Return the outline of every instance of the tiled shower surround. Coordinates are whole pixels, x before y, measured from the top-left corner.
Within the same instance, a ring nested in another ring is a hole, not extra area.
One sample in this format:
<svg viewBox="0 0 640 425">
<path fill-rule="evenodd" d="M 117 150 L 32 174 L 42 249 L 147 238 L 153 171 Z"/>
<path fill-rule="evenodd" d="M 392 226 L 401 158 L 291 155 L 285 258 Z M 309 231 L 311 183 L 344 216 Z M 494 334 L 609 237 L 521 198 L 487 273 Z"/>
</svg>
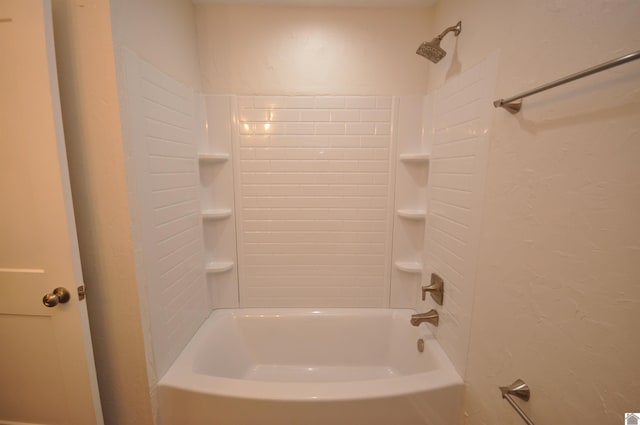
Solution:
<svg viewBox="0 0 640 425">
<path fill-rule="evenodd" d="M 203 237 L 199 217 L 199 193 L 195 123 L 194 93 L 136 56 L 133 52 L 123 51 L 127 88 L 127 109 L 132 119 L 124 127 L 125 133 L 129 138 L 128 169 L 134 183 L 129 197 L 132 208 L 136 213 L 133 228 L 136 235 L 136 271 L 148 294 L 147 313 L 149 317 L 147 336 L 153 343 L 153 364 L 158 375 L 163 375 L 208 313 L 207 291 L 202 266 Z"/>
<path fill-rule="evenodd" d="M 392 122 L 392 98 L 369 96 L 244 96 L 238 98 L 239 135 L 237 199 L 240 296 L 240 305 L 248 307 L 254 306 L 381 307 L 388 303 L 391 220 L 389 212 L 393 201 L 390 189 L 392 154 L 391 126 Z"/>
<path fill-rule="evenodd" d="M 211 309 L 243 307 L 375 307 L 412 308 L 422 312 L 435 307 L 441 314 L 440 326 L 433 330 L 459 372 L 463 373 L 466 360 L 481 219 L 490 111 L 497 58 L 493 56 L 449 82 L 429 96 L 263 96 L 197 95 L 132 54 L 127 54 L 128 107 L 136 118 L 125 127 L 132 146 L 129 165 L 135 184 L 130 200 L 139 217 L 133 226 L 139 235 L 137 267 L 149 297 L 149 327 L 157 371 L 161 376 Z M 427 284 L 433 271 L 445 279 L 445 306 L 439 307 L 429 298 L 420 302 L 420 286 Z"/>
</svg>

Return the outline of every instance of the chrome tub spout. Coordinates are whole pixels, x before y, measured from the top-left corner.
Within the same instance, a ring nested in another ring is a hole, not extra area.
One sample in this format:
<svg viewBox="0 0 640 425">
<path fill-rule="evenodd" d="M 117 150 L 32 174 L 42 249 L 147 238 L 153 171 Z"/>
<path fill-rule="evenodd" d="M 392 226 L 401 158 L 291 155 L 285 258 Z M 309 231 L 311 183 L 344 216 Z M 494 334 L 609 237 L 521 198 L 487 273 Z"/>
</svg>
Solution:
<svg viewBox="0 0 640 425">
<path fill-rule="evenodd" d="M 413 314 L 410 321 L 413 326 L 419 326 L 421 323 L 426 322 L 438 327 L 439 321 L 439 317 L 438 313 L 435 309 L 431 309 L 431 310 L 425 313 Z"/>
</svg>

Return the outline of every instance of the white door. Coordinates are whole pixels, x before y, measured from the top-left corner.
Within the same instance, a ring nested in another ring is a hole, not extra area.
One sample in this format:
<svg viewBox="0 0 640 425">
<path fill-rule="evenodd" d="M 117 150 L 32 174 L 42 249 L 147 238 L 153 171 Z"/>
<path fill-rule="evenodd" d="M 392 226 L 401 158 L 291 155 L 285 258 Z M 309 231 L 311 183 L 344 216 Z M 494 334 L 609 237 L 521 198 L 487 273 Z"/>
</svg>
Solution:
<svg viewBox="0 0 640 425">
<path fill-rule="evenodd" d="M 91 425 L 103 423 L 100 406 L 87 317 L 86 302 L 80 299 L 77 288 L 83 285 L 69 183 L 56 73 L 50 0 L 0 0 L 0 424 L 32 424 Z M 66 288 L 70 296 L 69 300 L 52 295 L 56 287 Z M 50 307 L 44 306 L 43 297 L 49 293 L 48 302 Z"/>
</svg>

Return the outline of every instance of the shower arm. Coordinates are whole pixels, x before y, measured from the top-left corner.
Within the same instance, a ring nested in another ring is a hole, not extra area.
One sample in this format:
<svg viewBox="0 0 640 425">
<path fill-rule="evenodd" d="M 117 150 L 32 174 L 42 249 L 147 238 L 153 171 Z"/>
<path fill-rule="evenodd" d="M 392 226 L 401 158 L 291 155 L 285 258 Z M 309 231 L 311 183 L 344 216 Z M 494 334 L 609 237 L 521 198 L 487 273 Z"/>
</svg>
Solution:
<svg viewBox="0 0 640 425">
<path fill-rule="evenodd" d="M 441 40 L 442 40 L 444 36 L 448 33 L 452 31 L 454 32 L 455 36 L 459 35 L 461 31 L 461 21 L 459 21 L 456 25 L 446 28 L 441 34 L 436 37 L 436 39 Z"/>
</svg>

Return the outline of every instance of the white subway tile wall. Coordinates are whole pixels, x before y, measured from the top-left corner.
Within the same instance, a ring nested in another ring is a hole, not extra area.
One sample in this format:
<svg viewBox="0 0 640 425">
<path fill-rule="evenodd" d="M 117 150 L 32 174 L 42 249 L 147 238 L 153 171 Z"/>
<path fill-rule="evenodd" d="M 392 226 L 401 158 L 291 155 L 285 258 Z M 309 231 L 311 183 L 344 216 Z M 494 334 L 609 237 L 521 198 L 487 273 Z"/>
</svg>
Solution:
<svg viewBox="0 0 640 425">
<path fill-rule="evenodd" d="M 437 334 L 438 339 L 460 374 L 464 376 L 471 323 L 471 317 L 482 212 L 488 152 L 488 137 L 496 77 L 497 56 L 492 55 L 482 63 L 448 82 L 435 92 L 434 127 L 428 190 L 429 205 L 425 244 L 425 262 L 428 270 L 439 274 L 445 279 L 445 304 L 440 308 L 441 319 Z M 429 299 L 426 307 L 436 307 Z"/>
<path fill-rule="evenodd" d="M 236 190 L 240 191 L 238 234 L 240 301 L 241 307 L 306 307 L 388 307 L 390 226 L 388 213 L 392 196 L 389 185 L 390 175 L 392 97 L 360 96 L 240 96 L 238 100 L 239 130 Z"/>
<path fill-rule="evenodd" d="M 156 374 L 162 376 L 209 313 L 203 266 L 203 246 L 196 156 L 197 150 L 197 138 L 195 132 L 195 100 L 193 92 L 128 51 L 124 51 L 127 82 L 127 115 L 129 119 L 125 127 L 126 141 L 133 156 L 129 158 L 128 171 L 132 175 L 133 187 L 131 196 L 136 244 L 136 265 L 141 283 L 146 289 L 149 322 Z"/>
</svg>

